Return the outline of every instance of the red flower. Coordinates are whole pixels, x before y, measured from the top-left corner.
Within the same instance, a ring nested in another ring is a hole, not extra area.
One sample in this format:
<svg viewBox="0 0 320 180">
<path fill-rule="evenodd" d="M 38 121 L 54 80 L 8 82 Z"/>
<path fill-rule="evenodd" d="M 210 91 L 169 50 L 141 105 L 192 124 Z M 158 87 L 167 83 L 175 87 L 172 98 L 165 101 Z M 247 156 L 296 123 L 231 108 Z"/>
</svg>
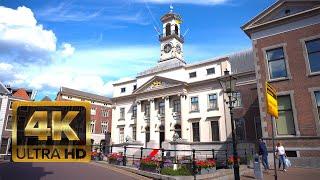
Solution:
<svg viewBox="0 0 320 180">
<path fill-rule="evenodd" d="M 213 160 L 202 160 L 196 161 L 196 166 L 199 168 L 211 168 L 216 166 L 216 161 L 212 159 Z"/>
<path fill-rule="evenodd" d="M 228 165 L 230 165 L 234 164 L 235 160 L 234 156 L 231 156 L 229 157 L 227 163 L 228 161 Z M 240 157 L 237 158 L 239 164 L 240 161 Z"/>
</svg>

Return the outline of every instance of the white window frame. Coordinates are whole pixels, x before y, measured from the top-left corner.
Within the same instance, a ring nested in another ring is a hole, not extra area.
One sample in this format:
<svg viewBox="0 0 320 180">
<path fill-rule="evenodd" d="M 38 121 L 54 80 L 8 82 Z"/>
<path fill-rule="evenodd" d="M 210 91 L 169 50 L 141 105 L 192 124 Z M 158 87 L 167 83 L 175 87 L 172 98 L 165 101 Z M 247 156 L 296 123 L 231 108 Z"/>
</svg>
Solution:
<svg viewBox="0 0 320 180">
<path fill-rule="evenodd" d="M 311 69 L 309 61 L 308 52 L 306 45 L 306 42 L 309 41 L 313 40 L 318 39 L 320 38 L 320 34 L 318 35 L 312 36 L 305 38 L 300 39 L 301 44 L 303 51 L 303 55 L 305 60 L 306 70 L 306 76 L 309 76 L 320 75 L 320 71 L 316 72 L 311 72 Z"/>
<path fill-rule="evenodd" d="M 108 132 L 108 121 L 102 121 L 101 124 L 101 134 L 105 134 L 103 133 Z"/>
<path fill-rule="evenodd" d="M 313 107 L 313 111 L 314 117 L 316 128 L 317 135 L 320 136 L 320 117 L 319 119 L 320 112 L 318 112 L 316 99 L 315 94 L 316 91 L 320 91 L 320 86 L 318 87 L 313 87 L 308 89 L 309 92 L 311 97 Z"/>
<path fill-rule="evenodd" d="M 96 108 L 92 107 L 91 108 L 91 113 L 89 114 L 93 115 L 96 115 Z"/>
<path fill-rule="evenodd" d="M 218 98 L 219 100 L 218 95 L 218 93 L 211 93 L 207 95 L 207 107 L 208 111 L 217 110 L 219 109 Z M 210 97 L 211 95 L 215 95 L 216 97 L 216 108 L 210 108 Z"/>
<path fill-rule="evenodd" d="M 95 127 L 96 121 L 95 120 L 91 120 L 90 125 L 90 132 L 93 134 L 95 134 Z M 93 124 L 93 128 L 91 128 L 92 126 Z"/>
<path fill-rule="evenodd" d="M 266 78 L 268 82 L 272 82 L 285 80 L 292 79 L 289 63 L 288 64 L 289 60 L 287 53 L 287 44 L 285 43 L 280 43 L 282 44 L 277 44 L 275 45 L 262 48 L 264 59 L 263 59 L 266 71 Z M 270 73 L 269 62 L 267 55 L 267 51 L 283 47 L 284 58 L 285 64 L 286 65 L 287 77 L 283 77 L 271 79 Z"/>
<path fill-rule="evenodd" d="M 7 114 L 6 123 L 5 130 L 8 131 L 13 131 L 13 129 L 7 129 L 8 121 L 9 117 L 11 117 L 11 124 L 12 122 L 11 127 L 13 126 L 13 118 L 12 120 L 13 117 L 10 113 L 8 116 Z"/>
<path fill-rule="evenodd" d="M 199 96 L 191 96 L 190 99 L 190 110 L 191 114 L 193 112 L 200 112 L 199 100 Z M 192 110 L 192 98 L 198 98 L 197 106 L 197 110 Z"/>
<path fill-rule="evenodd" d="M 274 123 L 273 124 L 273 125 L 275 129 L 275 133 L 277 137 L 293 137 L 300 136 L 300 132 L 299 127 L 297 116 L 297 111 L 295 105 L 294 96 L 294 92 L 293 90 L 291 91 L 287 91 L 279 92 L 278 91 L 277 96 L 282 96 L 289 95 L 290 97 L 293 115 L 295 130 L 295 135 L 279 135 L 277 132 L 276 126 L 276 122 L 271 121 Z"/>
</svg>

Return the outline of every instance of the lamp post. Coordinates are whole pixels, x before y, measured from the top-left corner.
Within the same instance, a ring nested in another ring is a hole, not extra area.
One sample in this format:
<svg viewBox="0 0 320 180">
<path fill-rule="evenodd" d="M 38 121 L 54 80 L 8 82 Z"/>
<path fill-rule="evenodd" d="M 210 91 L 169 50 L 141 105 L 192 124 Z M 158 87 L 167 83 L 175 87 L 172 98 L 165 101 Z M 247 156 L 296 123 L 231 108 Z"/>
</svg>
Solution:
<svg viewBox="0 0 320 180">
<path fill-rule="evenodd" d="M 233 167 L 234 171 L 234 179 L 236 180 L 240 180 L 239 169 L 238 154 L 237 150 L 237 146 L 235 130 L 234 124 L 233 113 L 234 103 L 236 102 L 236 98 L 233 97 L 233 96 L 235 92 L 235 86 L 237 78 L 231 75 L 230 74 L 228 70 L 227 69 L 224 71 L 224 75 L 223 77 L 219 79 L 219 82 L 222 88 L 223 88 L 223 92 L 227 94 L 228 98 L 228 101 L 226 102 L 229 106 L 228 107 L 230 111 L 230 115 L 232 132 L 232 136 L 233 152 L 234 163 Z"/>
</svg>

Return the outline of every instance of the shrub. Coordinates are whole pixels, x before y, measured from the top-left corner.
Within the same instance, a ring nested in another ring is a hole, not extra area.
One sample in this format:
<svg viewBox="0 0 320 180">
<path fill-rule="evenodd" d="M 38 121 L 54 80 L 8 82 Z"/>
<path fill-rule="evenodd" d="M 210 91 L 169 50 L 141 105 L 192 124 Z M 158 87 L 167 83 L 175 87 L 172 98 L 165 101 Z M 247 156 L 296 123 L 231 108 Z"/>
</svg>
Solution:
<svg viewBox="0 0 320 180">
<path fill-rule="evenodd" d="M 115 161 L 122 161 L 123 159 L 123 158 L 122 154 L 118 153 L 113 153 L 108 155 L 108 159 L 110 162 Z"/>
<path fill-rule="evenodd" d="M 161 170 L 161 174 L 165 175 L 174 176 L 190 176 L 193 174 L 185 167 L 183 166 L 181 167 L 176 170 L 174 170 L 174 169 L 170 167 L 166 167 Z"/>
</svg>

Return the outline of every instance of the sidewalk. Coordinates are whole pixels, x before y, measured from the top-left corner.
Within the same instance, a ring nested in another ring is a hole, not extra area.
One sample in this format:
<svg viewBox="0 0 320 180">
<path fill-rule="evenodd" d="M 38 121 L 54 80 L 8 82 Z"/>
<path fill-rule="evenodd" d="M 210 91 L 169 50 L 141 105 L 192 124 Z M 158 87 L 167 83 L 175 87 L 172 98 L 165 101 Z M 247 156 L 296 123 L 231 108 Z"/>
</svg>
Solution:
<svg viewBox="0 0 320 180">
<path fill-rule="evenodd" d="M 281 180 L 316 180 L 320 179 L 320 169 L 312 168 L 289 168 L 286 172 L 280 171 L 278 171 L 278 179 Z M 264 172 L 264 179 L 267 180 L 273 180 L 274 178 L 274 171 L 273 169 L 266 172 Z M 241 178 L 247 180 L 254 179 L 254 176 L 253 171 L 249 173 L 245 173 Z"/>
</svg>

